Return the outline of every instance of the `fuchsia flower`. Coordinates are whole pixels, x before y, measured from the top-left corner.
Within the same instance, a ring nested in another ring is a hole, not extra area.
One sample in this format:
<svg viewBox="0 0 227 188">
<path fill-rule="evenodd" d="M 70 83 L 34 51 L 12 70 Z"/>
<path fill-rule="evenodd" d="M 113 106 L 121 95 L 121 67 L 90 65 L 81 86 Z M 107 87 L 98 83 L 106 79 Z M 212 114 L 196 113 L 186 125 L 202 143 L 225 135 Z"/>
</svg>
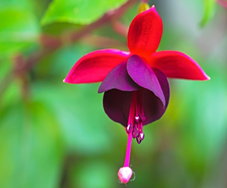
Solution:
<svg viewBox="0 0 227 188">
<path fill-rule="evenodd" d="M 98 91 L 100 93 L 104 92 L 103 105 L 106 113 L 110 119 L 123 125 L 126 129 L 128 136 L 127 148 L 124 167 L 120 168 L 118 175 L 121 182 L 126 183 L 129 181 L 132 175 L 132 171 L 129 166 L 131 145 L 132 138 L 136 138 L 139 145 L 144 138 L 143 126 L 159 119 L 164 113 L 168 105 L 170 93 L 167 77 L 172 78 L 176 78 L 196 80 L 209 80 L 209 78 L 196 62 L 191 58 L 183 53 L 176 51 L 164 51 L 156 52 L 161 39 L 163 28 L 162 20 L 153 5 L 150 9 L 137 15 L 133 20 L 129 28 L 127 43 L 130 52 L 113 49 L 98 50 L 90 53 L 82 57 L 73 67 L 63 82 L 75 84 L 86 83 L 102 82 Z"/>
</svg>

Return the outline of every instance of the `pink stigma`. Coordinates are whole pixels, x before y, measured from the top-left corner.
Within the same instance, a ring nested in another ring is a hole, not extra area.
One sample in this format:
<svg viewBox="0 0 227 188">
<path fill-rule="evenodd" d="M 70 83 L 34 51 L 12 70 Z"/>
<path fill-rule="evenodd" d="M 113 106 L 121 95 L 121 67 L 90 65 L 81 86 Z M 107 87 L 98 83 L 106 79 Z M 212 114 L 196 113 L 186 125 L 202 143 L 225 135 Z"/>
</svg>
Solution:
<svg viewBox="0 0 227 188">
<path fill-rule="evenodd" d="M 119 169 L 118 173 L 118 177 L 121 182 L 127 184 L 125 183 L 129 183 L 128 182 L 131 178 L 133 172 L 132 171 L 130 167 L 123 167 Z"/>
<path fill-rule="evenodd" d="M 136 138 L 138 144 L 140 144 L 144 138 L 143 127 L 143 122 L 145 119 L 145 118 L 142 105 L 142 90 L 138 90 L 140 91 L 133 91 L 132 96 L 130 108 L 129 113 L 128 122 L 128 126 L 126 127 L 126 131 L 128 135 L 128 139 L 127 144 L 125 159 L 124 167 L 120 168 L 118 172 L 118 177 L 121 182 L 126 184 L 131 178 L 133 172 L 131 168 L 129 167 L 130 163 L 130 158 L 131 148 L 132 138 Z"/>
</svg>

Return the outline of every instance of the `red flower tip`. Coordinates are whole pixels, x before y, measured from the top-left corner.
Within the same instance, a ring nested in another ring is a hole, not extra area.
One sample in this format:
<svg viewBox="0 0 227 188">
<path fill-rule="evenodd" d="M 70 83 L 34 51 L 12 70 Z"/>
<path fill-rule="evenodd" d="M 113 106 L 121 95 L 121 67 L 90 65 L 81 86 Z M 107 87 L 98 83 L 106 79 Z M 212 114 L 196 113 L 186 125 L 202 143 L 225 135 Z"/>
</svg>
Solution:
<svg viewBox="0 0 227 188">
<path fill-rule="evenodd" d="M 204 81 L 206 81 L 210 80 L 210 77 L 207 75 L 205 75 L 205 77 Z"/>
<path fill-rule="evenodd" d="M 133 173 L 132 169 L 129 167 L 121 167 L 118 172 L 118 177 L 121 182 L 126 184 L 130 180 Z"/>
<path fill-rule="evenodd" d="M 87 54 L 78 60 L 72 68 L 66 77 L 64 81 L 64 82 L 74 84 L 87 83 L 91 83 L 103 81 L 103 80 L 112 69 L 127 59 L 129 55 L 129 52 L 125 52 L 120 50 L 114 49 L 101 49 L 103 50 L 98 50 Z"/>
</svg>

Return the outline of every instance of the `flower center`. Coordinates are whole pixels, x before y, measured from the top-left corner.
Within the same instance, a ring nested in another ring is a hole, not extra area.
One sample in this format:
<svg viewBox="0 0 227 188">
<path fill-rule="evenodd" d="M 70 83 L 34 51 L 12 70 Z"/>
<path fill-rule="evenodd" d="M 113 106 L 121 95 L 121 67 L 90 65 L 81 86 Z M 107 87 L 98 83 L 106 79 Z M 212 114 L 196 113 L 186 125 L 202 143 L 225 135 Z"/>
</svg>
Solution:
<svg viewBox="0 0 227 188">
<path fill-rule="evenodd" d="M 132 97 L 130 109 L 128 121 L 128 125 L 126 129 L 128 136 L 132 133 L 132 138 L 136 139 L 139 145 L 144 138 L 143 127 L 143 121 L 145 121 L 146 117 L 145 119 L 142 103 L 142 90 L 138 90 L 133 92 Z"/>
<path fill-rule="evenodd" d="M 136 138 L 138 144 L 140 144 L 144 138 L 143 127 L 143 122 L 145 119 L 142 103 L 142 90 L 137 90 L 139 91 L 133 91 L 132 96 L 129 114 L 128 121 L 128 126 L 126 127 L 126 131 L 128 135 L 128 140 L 127 144 L 125 160 L 124 167 L 120 168 L 118 172 L 118 174 L 119 180 L 123 183 L 127 183 L 130 179 L 132 175 L 132 171 L 130 167 L 129 168 L 130 160 L 131 146 L 132 138 Z"/>
</svg>

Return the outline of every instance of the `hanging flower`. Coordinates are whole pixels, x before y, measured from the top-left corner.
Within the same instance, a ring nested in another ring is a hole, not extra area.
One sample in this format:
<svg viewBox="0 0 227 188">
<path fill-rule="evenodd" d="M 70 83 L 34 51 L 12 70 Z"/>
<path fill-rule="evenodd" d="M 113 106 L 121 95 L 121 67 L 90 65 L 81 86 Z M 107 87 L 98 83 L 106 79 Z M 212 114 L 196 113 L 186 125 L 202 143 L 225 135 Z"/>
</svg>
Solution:
<svg viewBox="0 0 227 188">
<path fill-rule="evenodd" d="M 125 128 L 128 135 L 128 139 L 124 167 L 119 169 L 118 176 L 121 182 L 126 183 L 129 181 L 132 175 L 132 171 L 129 165 L 130 161 L 131 141 L 135 137 L 139 145 L 144 138 L 143 126 L 155 121 L 159 119 L 164 114 L 169 102 L 170 93 L 169 84 L 167 78 L 175 78 L 197 80 L 209 80 L 209 78 L 196 62 L 191 58 L 183 53 L 176 51 L 164 51 L 156 52 L 161 39 L 163 28 L 162 20 L 153 5 L 151 8 L 137 15 L 133 20 L 129 28 L 127 39 L 127 44 L 130 52 L 112 49 L 97 50 L 86 55 L 77 61 L 63 82 L 74 84 L 101 82 L 98 92 L 100 93 L 104 92 L 103 103 L 104 109 L 109 118 L 116 122 L 122 124 Z"/>
</svg>

